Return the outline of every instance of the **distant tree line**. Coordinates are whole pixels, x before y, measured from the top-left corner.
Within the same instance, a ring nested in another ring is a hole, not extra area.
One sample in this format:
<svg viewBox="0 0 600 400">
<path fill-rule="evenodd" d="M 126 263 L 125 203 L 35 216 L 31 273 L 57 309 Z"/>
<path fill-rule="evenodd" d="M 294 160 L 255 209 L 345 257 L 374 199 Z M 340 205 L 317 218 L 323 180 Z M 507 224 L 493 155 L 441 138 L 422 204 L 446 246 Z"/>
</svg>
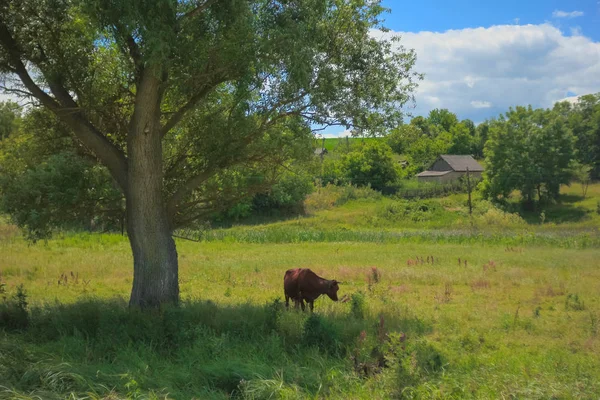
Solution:
<svg viewBox="0 0 600 400">
<path fill-rule="evenodd" d="M 408 123 L 400 125 L 380 140 L 348 141 L 343 139 L 326 157 L 311 157 L 309 140 L 297 139 L 294 145 L 297 151 L 292 152 L 268 173 L 249 172 L 244 179 L 264 182 L 260 189 L 235 202 L 224 205 L 205 218 L 216 222 L 241 219 L 258 214 L 268 215 L 301 212 L 301 201 L 320 184 L 368 186 L 385 193 L 419 193 L 416 186 L 405 179 L 429 167 L 439 154 L 470 154 L 485 164 L 486 170 L 480 188 L 487 198 L 502 201 L 518 190 L 525 205 L 530 207 L 537 201 L 552 201 L 558 197 L 560 185 L 576 180 L 585 185 L 600 178 L 600 94 L 581 96 L 577 103 L 563 102 L 555 104 L 552 109 L 534 109 L 530 107 L 514 107 L 504 114 L 476 125 L 468 119 L 459 121 L 455 114 L 446 109 L 433 109 L 427 117 L 415 117 Z M 89 152 L 69 135 L 68 130 L 50 113 L 34 108 L 22 113 L 18 105 L 9 102 L 0 104 L 0 211 L 9 214 L 22 226 L 26 226 L 31 239 L 46 237 L 50 227 L 114 230 L 121 229 L 125 212 L 124 198 L 104 167 L 100 166 Z M 405 161 L 400 163 L 394 153 L 404 156 Z"/>
</svg>

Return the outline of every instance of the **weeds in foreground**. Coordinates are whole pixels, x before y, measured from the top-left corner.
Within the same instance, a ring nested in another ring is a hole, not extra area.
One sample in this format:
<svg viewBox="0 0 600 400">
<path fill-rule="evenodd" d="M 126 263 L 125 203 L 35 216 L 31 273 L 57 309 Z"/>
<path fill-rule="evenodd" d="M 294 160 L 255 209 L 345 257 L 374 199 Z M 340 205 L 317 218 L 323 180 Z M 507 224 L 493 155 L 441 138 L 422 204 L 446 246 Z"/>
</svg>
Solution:
<svg viewBox="0 0 600 400">
<path fill-rule="evenodd" d="M 30 324 L 11 336 L 0 338 L 0 370 L 5 388 L 0 398 L 138 399 L 189 398 L 193 395 L 203 398 L 223 398 L 227 396 L 246 398 L 261 398 L 266 394 L 297 396 L 301 398 L 314 398 L 339 389 L 344 380 L 353 376 L 354 367 L 347 362 L 361 337 L 366 339 L 360 361 L 367 370 L 365 378 L 381 371 L 383 364 L 392 348 L 387 341 L 394 331 L 388 328 L 386 321 L 417 338 L 427 329 L 421 322 L 405 314 L 402 319 L 383 313 L 372 319 L 366 311 L 367 295 L 355 293 L 348 311 L 340 314 L 303 313 L 285 310 L 279 298 L 262 306 L 240 305 L 230 307 L 218 306 L 211 302 L 183 302 L 179 308 L 165 308 L 159 312 L 147 313 L 128 309 L 123 300 L 103 301 L 91 299 L 71 305 L 56 304 L 26 308 Z M 0 331 L 14 325 L 14 320 L 0 320 Z M 339 380 L 328 383 L 326 376 L 336 373 Z M 61 359 L 68 359 L 74 363 L 62 363 Z"/>
<path fill-rule="evenodd" d="M 489 261 L 489 262 L 483 265 L 483 271 L 486 272 L 495 272 L 497 271 L 497 267 L 495 262 L 492 260 Z"/>
<path fill-rule="evenodd" d="M 473 291 L 480 290 L 488 289 L 492 286 L 488 280 L 480 279 L 476 279 L 478 280 L 473 280 L 470 284 L 470 286 Z"/>
<path fill-rule="evenodd" d="M 28 300 L 27 301 L 28 296 L 22 284 L 17 286 L 15 294 L 8 299 L 5 295 L 3 301 L 0 305 L 0 328 L 4 328 L 10 331 L 26 329 L 29 323 Z M 5 290 L 3 286 L 1 290 Z"/>
<path fill-rule="evenodd" d="M 360 292 L 358 292 L 351 295 L 351 313 L 355 318 L 360 319 L 364 319 L 366 311 L 366 305 L 365 296 Z"/>
<path fill-rule="evenodd" d="M 452 284 L 449 282 L 445 282 L 443 292 L 440 292 L 435 295 L 435 299 L 437 303 L 441 304 L 445 304 L 450 302 L 452 300 L 453 288 Z"/>
<path fill-rule="evenodd" d="M 423 256 L 418 256 L 417 255 L 415 259 L 409 259 L 407 260 L 407 264 L 408 266 L 428 264 L 435 264 L 435 260 L 436 260 L 432 254 L 431 256 L 427 256 L 425 259 Z"/>
<path fill-rule="evenodd" d="M 578 294 L 568 294 L 565 300 L 565 309 L 567 310 L 578 311 L 582 311 L 586 308 L 584 303 L 582 299 L 580 298 Z"/>
<path fill-rule="evenodd" d="M 381 272 L 376 268 L 378 267 L 371 267 L 369 272 L 367 275 L 368 290 L 371 292 L 373 291 L 375 285 L 379 283 L 381 279 Z"/>
<path fill-rule="evenodd" d="M 558 288 L 556 288 L 551 285 L 544 286 L 542 287 L 538 287 L 535 292 L 536 296 L 541 296 L 552 297 L 561 296 L 565 294 L 565 287 L 563 282 L 561 282 Z"/>
</svg>

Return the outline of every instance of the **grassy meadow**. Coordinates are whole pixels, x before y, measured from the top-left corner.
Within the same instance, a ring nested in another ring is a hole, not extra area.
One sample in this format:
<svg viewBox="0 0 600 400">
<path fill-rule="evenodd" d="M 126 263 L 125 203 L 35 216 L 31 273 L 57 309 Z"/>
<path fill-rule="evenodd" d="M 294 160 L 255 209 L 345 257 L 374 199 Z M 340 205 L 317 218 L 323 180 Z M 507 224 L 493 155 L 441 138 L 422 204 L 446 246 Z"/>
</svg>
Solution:
<svg viewBox="0 0 600 400">
<path fill-rule="evenodd" d="M 578 194 L 579 186 L 564 188 L 562 202 L 537 213 L 520 215 L 503 212 L 478 199 L 473 217 L 469 219 L 464 195 L 408 202 L 358 190 L 325 188 L 306 199 L 307 216 L 199 232 L 200 242 L 178 240 L 182 306 L 148 314 L 128 309 L 126 302 L 132 283 L 132 259 L 127 238 L 114 234 L 62 234 L 45 243 L 29 246 L 9 223 L 0 224 L 0 280 L 5 299 L 0 310 L 0 399 L 186 399 L 284 399 L 487 398 L 558 399 L 598 398 L 600 394 L 600 240 L 598 236 L 600 185 L 592 185 L 585 200 Z M 283 273 L 293 267 L 309 267 L 322 276 L 343 282 L 339 293 L 345 301 L 316 300 L 314 316 L 283 308 Z M 28 297 L 16 295 L 21 284 Z"/>
</svg>

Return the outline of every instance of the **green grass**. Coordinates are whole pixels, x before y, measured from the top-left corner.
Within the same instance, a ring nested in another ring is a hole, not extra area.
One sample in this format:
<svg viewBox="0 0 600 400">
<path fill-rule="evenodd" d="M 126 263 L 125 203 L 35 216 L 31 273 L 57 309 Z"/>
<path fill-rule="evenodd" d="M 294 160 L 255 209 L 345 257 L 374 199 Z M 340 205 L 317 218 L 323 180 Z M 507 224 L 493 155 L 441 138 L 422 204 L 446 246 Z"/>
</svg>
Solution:
<svg viewBox="0 0 600 400">
<path fill-rule="evenodd" d="M 384 138 L 347 138 L 349 139 L 343 138 L 325 138 L 325 147 L 329 152 L 333 151 L 336 147 L 341 146 L 346 146 L 349 144 L 351 147 L 357 144 L 361 143 L 365 143 L 370 141 L 385 140 Z M 315 139 L 315 146 L 320 148 L 323 144 L 322 139 Z"/>
<path fill-rule="evenodd" d="M 469 217 L 467 194 L 454 194 L 446 197 L 422 200 L 409 200 L 384 197 L 368 189 L 329 186 L 318 190 L 309 196 L 305 203 L 307 215 L 278 221 L 270 220 L 265 224 L 241 225 L 226 229 L 217 229 L 191 234 L 192 238 L 207 241 L 219 241 L 249 243 L 349 242 L 392 243 L 421 243 L 480 244 L 514 246 L 530 245 L 575 248 L 600 247 L 600 217 L 595 208 L 600 195 L 600 184 L 591 185 L 586 199 L 578 195 L 579 185 L 564 188 L 558 203 L 546 206 L 538 212 L 520 213 L 506 212 L 477 196 L 473 195 L 473 215 Z M 539 218 L 543 210 L 545 218 Z"/>
<path fill-rule="evenodd" d="M 457 398 L 487 399 L 508 398 L 546 399 L 597 398 L 600 394 L 600 285 L 600 250 L 595 211 L 600 185 L 593 185 L 586 199 L 576 197 L 577 187 L 565 188 L 562 204 L 547 208 L 545 221 L 503 214 L 481 201 L 472 220 L 467 217 L 464 195 L 413 202 L 384 198 L 365 191 L 336 188 L 316 194 L 308 217 L 260 225 L 208 231 L 200 243 L 177 239 L 183 306 L 147 314 L 127 309 L 126 302 L 132 283 L 132 259 L 127 239 L 119 235 L 66 234 L 31 247 L 7 224 L 0 225 L 0 282 L 4 283 L 6 300 L 0 304 L 0 362 L 0 399 L 44 399 L 191 398 L 302 399 Z M 295 267 L 308 267 L 322 276 L 342 281 L 340 295 L 352 300 L 335 303 L 324 297 L 316 301 L 314 317 L 282 308 L 284 270 Z M 18 308 L 11 298 L 20 284 L 27 290 L 29 305 L 27 326 L 18 331 Z M 562 207 L 584 208 L 584 213 L 574 216 Z"/>
<path fill-rule="evenodd" d="M 503 395 L 530 398 L 569 398 L 592 397 L 600 392 L 600 365 L 598 333 L 600 268 L 597 249 L 563 249 L 543 247 L 507 248 L 500 245 L 332 243 L 263 244 L 214 242 L 200 244 L 179 240 L 182 297 L 187 300 L 183 308 L 149 316 L 127 311 L 123 300 L 129 293 L 132 275 L 128 243 L 117 235 L 69 237 L 30 247 L 18 240 L 2 243 L 0 250 L 4 256 L 2 275 L 10 292 L 21 282 L 26 287 L 34 310 L 29 329 L 23 333 L 4 333 L 0 341 L 1 384 L 19 393 L 55 393 L 57 399 L 72 392 L 81 397 L 89 391 L 100 398 L 113 393 L 128 397 L 170 394 L 170 398 L 225 398 L 227 393 L 265 398 L 272 392 L 281 398 L 385 398 L 403 391 L 409 397 L 499 398 Z M 307 315 L 279 310 L 273 301 L 282 295 L 282 274 L 288 267 L 307 266 L 321 275 L 343 281 L 341 294 L 364 293 L 365 319 L 356 319 L 350 303 L 334 303 L 326 299 L 318 299 L 315 310 L 321 318 L 321 348 L 312 346 L 305 331 Z M 352 358 L 355 353 L 368 364 L 372 348 L 386 349 L 389 344 L 377 344 L 378 315 L 383 314 L 387 333 L 404 332 L 412 350 L 398 364 L 366 378 L 355 370 Z M 375 266 L 381 274 L 380 282 L 369 287 L 367 276 Z M 567 306 L 568 294 L 577 294 L 585 309 Z M 64 272 L 70 277 L 67 284 L 57 282 Z M 360 331 L 366 331 L 366 342 L 360 343 Z M 46 382 L 57 373 L 59 382 Z M 423 258 L 424 262 L 412 266 L 412 261 Z M 434 264 L 425 260 L 433 255 Z"/>
</svg>

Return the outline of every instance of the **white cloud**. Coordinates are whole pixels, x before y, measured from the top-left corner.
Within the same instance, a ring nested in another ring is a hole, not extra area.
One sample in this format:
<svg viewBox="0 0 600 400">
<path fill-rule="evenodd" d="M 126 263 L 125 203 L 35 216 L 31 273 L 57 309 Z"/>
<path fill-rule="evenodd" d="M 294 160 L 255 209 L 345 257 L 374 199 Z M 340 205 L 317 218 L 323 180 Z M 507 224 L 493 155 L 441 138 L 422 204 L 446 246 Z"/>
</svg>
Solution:
<svg viewBox="0 0 600 400">
<path fill-rule="evenodd" d="M 351 130 L 347 129 L 340 132 L 325 131 L 317 135 L 318 138 L 337 138 L 350 137 L 351 135 Z"/>
<path fill-rule="evenodd" d="M 415 48 L 417 55 L 415 71 L 425 73 L 425 80 L 421 82 L 416 92 L 417 108 L 410 111 L 415 115 L 424 115 L 434 108 L 448 108 L 460 117 L 479 121 L 507 111 L 510 106 L 530 104 L 535 107 L 551 107 L 554 102 L 567 96 L 568 92 L 580 94 L 600 92 L 600 44 L 580 34 L 567 36 L 557 28 L 548 23 L 537 25 L 506 25 L 437 32 L 421 32 L 417 33 L 399 32 L 383 33 L 379 31 L 372 31 L 373 37 L 384 37 L 390 34 L 399 34 L 401 38 L 400 44 L 407 48 Z"/>
<path fill-rule="evenodd" d="M 559 10 L 555 10 L 552 15 L 555 18 L 571 18 L 584 16 L 584 12 L 580 11 L 576 11 L 568 12 Z"/>
<path fill-rule="evenodd" d="M 465 82 L 469 88 L 473 88 L 477 82 L 477 79 L 469 75 L 467 75 L 464 79 Z"/>
<path fill-rule="evenodd" d="M 471 103 L 472 107 L 477 108 L 488 108 L 492 107 L 492 103 L 485 101 L 471 101 Z"/>
<path fill-rule="evenodd" d="M 561 102 L 568 102 L 572 104 L 575 104 L 579 102 L 579 96 L 570 96 L 563 98 L 556 101 L 556 103 Z"/>
</svg>

